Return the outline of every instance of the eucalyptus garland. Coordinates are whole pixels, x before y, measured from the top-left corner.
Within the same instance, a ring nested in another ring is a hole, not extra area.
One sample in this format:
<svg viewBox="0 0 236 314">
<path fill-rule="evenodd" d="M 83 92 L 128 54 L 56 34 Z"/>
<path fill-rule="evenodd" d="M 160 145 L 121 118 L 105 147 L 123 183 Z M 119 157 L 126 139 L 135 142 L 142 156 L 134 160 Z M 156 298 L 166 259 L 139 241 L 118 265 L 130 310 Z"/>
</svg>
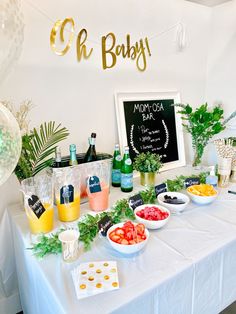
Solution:
<svg viewBox="0 0 236 314">
<path fill-rule="evenodd" d="M 78 224 L 78 228 L 80 232 L 80 236 L 79 240 L 83 242 L 85 250 L 89 249 L 93 241 L 96 237 L 99 231 L 98 227 L 98 223 L 104 216 L 108 215 L 114 224 L 118 223 L 127 219 L 134 220 L 135 216 L 132 209 L 129 206 L 128 199 L 122 199 L 117 201 L 115 205 L 111 211 L 99 213 L 94 216 L 88 214 L 82 217 Z M 39 236 L 39 242 L 35 244 L 30 248 L 35 256 L 42 258 L 49 254 L 56 254 L 61 253 L 62 249 L 61 247 L 61 243 L 58 238 L 59 234 L 65 229 L 59 229 L 61 230 L 49 236 L 43 235 Z M 201 183 L 205 183 L 208 172 L 203 172 L 198 175 L 184 176 L 182 175 L 177 177 L 173 180 L 169 180 L 165 181 L 168 187 L 168 191 L 179 191 L 184 189 L 184 182 L 186 178 L 193 177 L 199 177 Z M 154 204 L 156 200 L 155 187 L 151 187 L 143 191 L 139 192 L 143 200 L 144 204 Z"/>
</svg>

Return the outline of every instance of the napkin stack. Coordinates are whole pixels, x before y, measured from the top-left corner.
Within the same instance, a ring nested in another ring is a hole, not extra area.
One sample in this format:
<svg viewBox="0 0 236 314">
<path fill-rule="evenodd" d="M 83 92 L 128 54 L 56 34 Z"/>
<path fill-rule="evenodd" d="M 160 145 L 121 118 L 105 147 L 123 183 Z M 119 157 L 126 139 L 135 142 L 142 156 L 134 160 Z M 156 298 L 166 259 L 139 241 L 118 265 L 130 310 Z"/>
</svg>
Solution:
<svg viewBox="0 0 236 314">
<path fill-rule="evenodd" d="M 72 277 L 76 292 L 77 298 L 80 299 L 108 291 L 119 289 L 119 283 L 118 278 L 117 265 L 115 261 L 101 261 L 95 262 L 83 263 L 71 271 Z"/>
</svg>

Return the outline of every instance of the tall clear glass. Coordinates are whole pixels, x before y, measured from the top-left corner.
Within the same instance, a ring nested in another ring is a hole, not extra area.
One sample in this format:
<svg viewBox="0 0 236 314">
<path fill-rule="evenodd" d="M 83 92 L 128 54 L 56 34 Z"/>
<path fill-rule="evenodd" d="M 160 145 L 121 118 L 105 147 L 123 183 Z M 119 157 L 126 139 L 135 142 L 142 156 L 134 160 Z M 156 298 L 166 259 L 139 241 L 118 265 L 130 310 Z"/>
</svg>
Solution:
<svg viewBox="0 0 236 314">
<path fill-rule="evenodd" d="M 66 168 L 62 168 L 54 169 L 54 181 L 55 193 L 56 203 L 58 210 L 58 216 L 60 221 L 67 222 L 73 221 L 79 218 L 80 214 L 80 173 L 78 167 L 68 167 Z"/>
<path fill-rule="evenodd" d="M 53 228 L 53 188 L 52 177 L 46 173 L 38 176 L 32 177 L 26 179 L 21 182 L 21 187 L 24 194 L 24 205 L 29 224 L 30 229 L 33 234 L 44 233 L 50 232 Z"/>
</svg>

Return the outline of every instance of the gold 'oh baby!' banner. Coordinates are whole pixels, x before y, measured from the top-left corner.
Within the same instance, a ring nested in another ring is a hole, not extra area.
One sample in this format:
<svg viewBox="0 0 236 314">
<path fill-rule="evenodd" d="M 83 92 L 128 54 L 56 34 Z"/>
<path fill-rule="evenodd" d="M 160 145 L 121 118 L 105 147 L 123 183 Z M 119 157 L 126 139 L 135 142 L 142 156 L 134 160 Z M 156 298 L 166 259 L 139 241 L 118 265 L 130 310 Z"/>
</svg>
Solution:
<svg viewBox="0 0 236 314">
<path fill-rule="evenodd" d="M 119 57 L 131 59 L 136 61 L 136 66 L 139 71 L 145 71 L 147 67 L 147 57 L 151 57 L 151 53 L 147 37 L 138 41 L 131 45 L 130 35 L 128 33 L 126 36 L 126 43 L 121 44 L 117 44 L 116 37 L 114 33 L 111 32 L 101 38 L 102 60 L 102 66 L 104 70 L 112 68 L 116 65 L 117 59 Z M 66 18 L 63 20 L 58 20 L 54 25 L 51 31 L 50 38 L 50 44 L 51 48 L 56 54 L 60 56 L 64 56 L 70 49 L 75 36 L 75 23 L 73 18 Z M 81 29 L 77 36 L 76 43 L 76 47 L 77 59 L 79 63 L 82 59 L 89 59 L 93 52 L 93 47 L 88 47 L 87 42 L 88 33 L 86 29 Z M 67 40 L 65 43 L 65 32 L 70 32 Z M 65 45 L 63 49 L 58 48 L 58 43 Z"/>
</svg>

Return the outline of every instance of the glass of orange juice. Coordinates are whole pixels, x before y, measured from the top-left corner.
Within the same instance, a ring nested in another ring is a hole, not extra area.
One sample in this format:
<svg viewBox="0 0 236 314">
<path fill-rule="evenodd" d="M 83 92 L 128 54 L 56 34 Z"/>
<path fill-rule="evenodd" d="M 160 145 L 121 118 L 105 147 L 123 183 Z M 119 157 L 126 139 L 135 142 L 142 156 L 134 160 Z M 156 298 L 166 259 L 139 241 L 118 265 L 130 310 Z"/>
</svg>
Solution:
<svg viewBox="0 0 236 314">
<path fill-rule="evenodd" d="M 58 210 L 58 216 L 60 221 L 67 222 L 73 221 L 79 218 L 80 214 L 80 175 L 78 167 L 69 167 L 67 168 L 58 168 L 54 173 L 54 179 L 55 193 L 56 203 Z"/>
<path fill-rule="evenodd" d="M 45 233 L 50 232 L 53 228 L 53 218 L 54 214 L 53 209 L 53 190 L 52 179 L 50 175 L 44 173 L 44 174 L 31 177 L 26 179 L 21 182 L 21 187 L 24 194 L 24 205 L 29 224 L 30 229 L 32 234 Z"/>
</svg>

